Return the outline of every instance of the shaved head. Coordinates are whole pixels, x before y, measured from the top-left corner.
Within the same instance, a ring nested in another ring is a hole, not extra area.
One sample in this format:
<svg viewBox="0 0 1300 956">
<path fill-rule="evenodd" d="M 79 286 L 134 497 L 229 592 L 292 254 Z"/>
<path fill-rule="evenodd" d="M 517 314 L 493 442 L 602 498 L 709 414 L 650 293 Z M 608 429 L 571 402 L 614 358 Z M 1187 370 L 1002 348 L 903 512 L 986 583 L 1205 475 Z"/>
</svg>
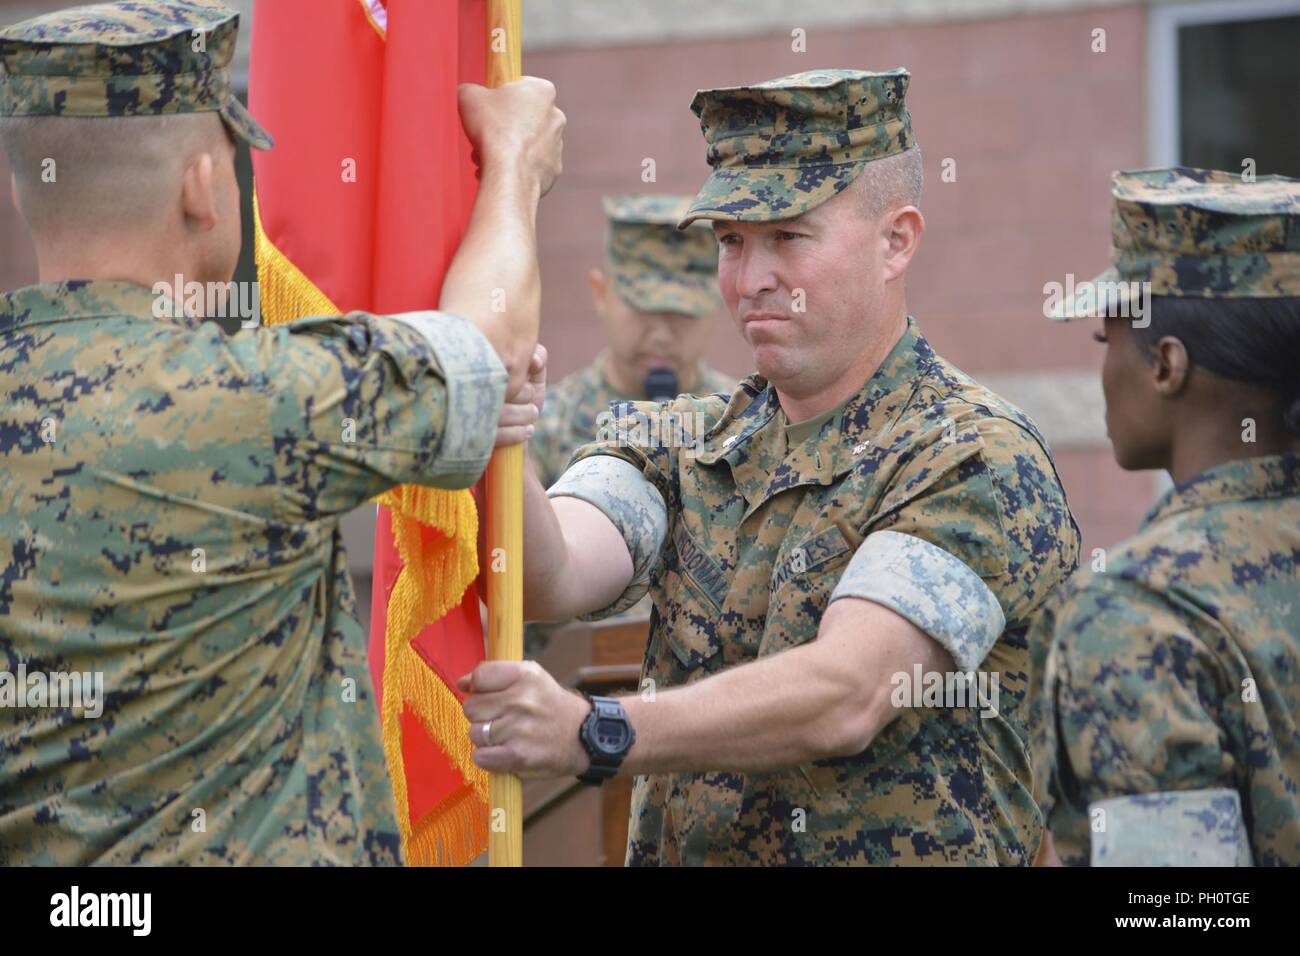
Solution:
<svg viewBox="0 0 1300 956">
<path fill-rule="evenodd" d="M 175 202 L 184 168 L 196 156 L 204 152 L 214 153 L 229 142 L 224 125 L 216 112 L 139 117 L 87 118 L 49 117 L 16 117 L 0 120 L 0 140 L 14 173 L 21 211 L 35 237 L 63 230 L 120 231 L 126 226 L 145 229 L 157 223 Z"/>
<path fill-rule="evenodd" d="M 914 146 L 900 153 L 867 163 L 850 188 L 857 190 L 863 213 L 868 219 L 875 220 L 888 211 L 909 205 L 919 208 L 923 182 L 923 167 L 920 146 Z"/>
<path fill-rule="evenodd" d="M 237 145 L 217 112 L 105 118 L 27 117 L 0 119 L 0 140 L 13 170 L 15 200 L 34 240 L 42 282 L 73 278 L 117 278 L 148 286 L 178 274 L 200 282 L 231 280 L 237 264 L 241 240 L 240 192 L 235 167 Z"/>
</svg>

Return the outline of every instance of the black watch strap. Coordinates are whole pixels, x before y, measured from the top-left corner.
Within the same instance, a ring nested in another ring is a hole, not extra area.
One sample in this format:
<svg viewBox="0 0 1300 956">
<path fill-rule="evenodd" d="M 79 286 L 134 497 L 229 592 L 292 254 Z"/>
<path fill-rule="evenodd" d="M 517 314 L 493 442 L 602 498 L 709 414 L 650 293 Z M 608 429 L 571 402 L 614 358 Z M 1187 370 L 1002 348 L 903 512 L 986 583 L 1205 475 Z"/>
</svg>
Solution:
<svg viewBox="0 0 1300 956">
<path fill-rule="evenodd" d="M 590 759 L 589 768 L 577 778 L 585 784 L 599 785 L 616 775 L 627 753 L 637 738 L 620 700 L 613 698 L 584 695 L 592 705 L 592 709 L 580 727 L 579 738 Z"/>
</svg>

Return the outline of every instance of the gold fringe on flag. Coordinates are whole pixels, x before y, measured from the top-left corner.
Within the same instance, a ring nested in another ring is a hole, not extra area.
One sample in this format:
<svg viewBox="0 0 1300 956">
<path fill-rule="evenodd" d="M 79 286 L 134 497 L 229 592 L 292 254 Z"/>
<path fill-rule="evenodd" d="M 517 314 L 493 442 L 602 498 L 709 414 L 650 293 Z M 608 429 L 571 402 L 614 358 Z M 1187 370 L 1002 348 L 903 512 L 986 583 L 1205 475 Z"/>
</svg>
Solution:
<svg viewBox="0 0 1300 956">
<path fill-rule="evenodd" d="M 486 850 L 488 775 L 473 763 L 468 723 L 456 695 L 414 650 L 413 642 L 423 628 L 456 607 L 477 576 L 477 511 L 470 491 L 449 491 L 409 485 L 395 488 L 374 499 L 391 510 L 393 538 L 403 564 L 389 599 L 386 621 L 382 706 L 384 748 L 393 788 L 404 856 L 408 865 L 465 865 Z M 254 199 L 255 252 L 262 312 L 267 324 L 277 324 L 308 316 L 340 315 L 342 311 L 276 247 L 264 231 L 256 195 Z M 407 706 L 434 740 L 439 742 L 467 783 L 412 824 L 402 748 L 400 717 Z M 426 545 L 420 524 L 436 529 L 442 537 Z"/>
<path fill-rule="evenodd" d="M 425 814 L 414 826 L 406 857 L 408 866 L 460 866 L 480 855 L 484 849 L 483 842 L 477 835 L 487 829 L 488 805 L 471 787 L 461 787 Z"/>
</svg>

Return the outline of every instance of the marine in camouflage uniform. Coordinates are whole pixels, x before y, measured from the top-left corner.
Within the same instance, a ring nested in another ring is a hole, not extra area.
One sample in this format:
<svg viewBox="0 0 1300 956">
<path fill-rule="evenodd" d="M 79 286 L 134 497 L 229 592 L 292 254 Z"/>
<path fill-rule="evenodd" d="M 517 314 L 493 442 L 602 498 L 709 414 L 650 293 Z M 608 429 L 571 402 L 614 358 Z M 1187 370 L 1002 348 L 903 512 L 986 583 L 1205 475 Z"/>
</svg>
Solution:
<svg viewBox="0 0 1300 956">
<path fill-rule="evenodd" d="M 1300 741 L 1295 730 L 1300 698 L 1300 455 L 1260 455 L 1218 465 L 1170 489 L 1148 513 L 1138 534 L 1107 552 L 1104 571 L 1082 568 L 1036 621 L 1030 642 L 1047 656 L 1035 666 L 1033 750 L 1038 794 L 1060 859 L 1071 865 L 1223 864 L 1300 865 Z M 1300 181 L 1265 176 L 1250 184 L 1227 172 L 1174 168 L 1117 173 L 1113 182 L 1113 266 L 1094 281 L 1149 283 L 1151 295 L 1219 299 L 1300 296 Z M 1085 317 L 1095 308 L 1062 302 L 1056 318 Z"/>
<path fill-rule="evenodd" d="M 550 495 L 577 496 L 600 508 L 623 534 L 633 558 L 634 580 L 618 601 L 586 618 L 619 612 L 649 590 L 654 606 L 642 677 L 661 689 L 685 685 L 815 639 L 829 602 L 840 596 L 867 598 L 906 618 L 948 650 L 961 671 L 997 671 L 1002 682 L 998 714 L 984 719 L 975 708 L 902 709 L 863 752 L 773 771 L 643 774 L 634 780 L 628 864 L 1029 864 L 1040 845 L 1041 819 L 1032 797 L 1024 701 L 1030 661 L 1025 631 L 1042 601 L 1077 564 L 1078 533 L 1045 442 L 1028 418 L 936 354 L 911 318 L 901 338 L 865 386 L 840 406 L 808 422 L 788 423 L 773 386 L 757 374 L 745 378 L 730 396 L 681 397 L 665 406 L 670 415 L 702 416 L 708 430 L 696 447 L 627 437 L 649 434 L 662 409 L 652 403 L 622 403 L 608 440 L 585 446 Z M 776 221 L 810 210 L 846 188 L 870 161 L 898 154 L 914 144 L 904 100 L 909 74 L 830 71 L 792 75 L 755 86 L 701 91 L 695 99 L 713 171 L 685 219 Z M 653 550 L 654 505 L 641 506 L 636 476 L 662 503 L 664 545 Z M 805 827 L 791 825 L 797 809 L 806 812 Z"/>
<path fill-rule="evenodd" d="M 631 308 L 647 313 L 666 312 L 694 316 L 702 322 L 719 310 L 721 304 L 716 291 L 717 244 L 710 230 L 703 226 L 683 231 L 675 228 L 690 203 L 689 197 L 648 195 L 607 198 L 602 205 L 608 222 L 605 261 L 616 292 Z M 646 399 L 646 394 L 628 394 L 611 383 L 607 365 L 611 356 L 605 351 L 590 364 L 549 388 L 535 436 L 529 442 L 529 452 L 542 484 L 548 487 L 562 474 L 576 449 L 596 437 L 599 417 L 610 410 L 610 402 Z M 689 391 L 699 395 L 732 392 L 736 380 L 700 361 Z"/>
<path fill-rule="evenodd" d="M 65 281 L 0 296 L 0 637 L 0 864 L 351 864 L 400 862 L 400 841 L 356 603 L 338 523 L 339 516 L 400 482 L 460 489 L 477 479 L 489 457 L 505 391 L 506 371 L 485 338 L 465 319 L 432 311 L 384 318 L 360 313 L 224 334 L 216 324 L 193 319 L 149 289 L 125 282 Z M 86 116 L 219 111 L 234 134 L 260 149 L 271 140 L 230 95 L 226 69 L 236 40 L 237 16 L 210 4 L 120 3 L 57 13 L 0 31 L 0 114 Z M 97 720 L 60 707 L 26 707 L 17 676 L 55 672 L 102 673 L 105 698 Z M 206 54 L 192 53 L 194 30 L 206 33 Z"/>
</svg>

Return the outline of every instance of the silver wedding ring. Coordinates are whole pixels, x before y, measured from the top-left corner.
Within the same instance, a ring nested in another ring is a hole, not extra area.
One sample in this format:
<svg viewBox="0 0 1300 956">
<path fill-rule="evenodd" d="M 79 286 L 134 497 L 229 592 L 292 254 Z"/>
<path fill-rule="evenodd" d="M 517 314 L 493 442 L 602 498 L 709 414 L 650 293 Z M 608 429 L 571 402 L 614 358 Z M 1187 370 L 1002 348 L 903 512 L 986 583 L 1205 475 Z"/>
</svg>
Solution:
<svg viewBox="0 0 1300 956">
<path fill-rule="evenodd" d="M 491 746 L 490 733 L 493 721 L 489 720 L 483 724 L 483 733 L 485 746 Z"/>
</svg>

